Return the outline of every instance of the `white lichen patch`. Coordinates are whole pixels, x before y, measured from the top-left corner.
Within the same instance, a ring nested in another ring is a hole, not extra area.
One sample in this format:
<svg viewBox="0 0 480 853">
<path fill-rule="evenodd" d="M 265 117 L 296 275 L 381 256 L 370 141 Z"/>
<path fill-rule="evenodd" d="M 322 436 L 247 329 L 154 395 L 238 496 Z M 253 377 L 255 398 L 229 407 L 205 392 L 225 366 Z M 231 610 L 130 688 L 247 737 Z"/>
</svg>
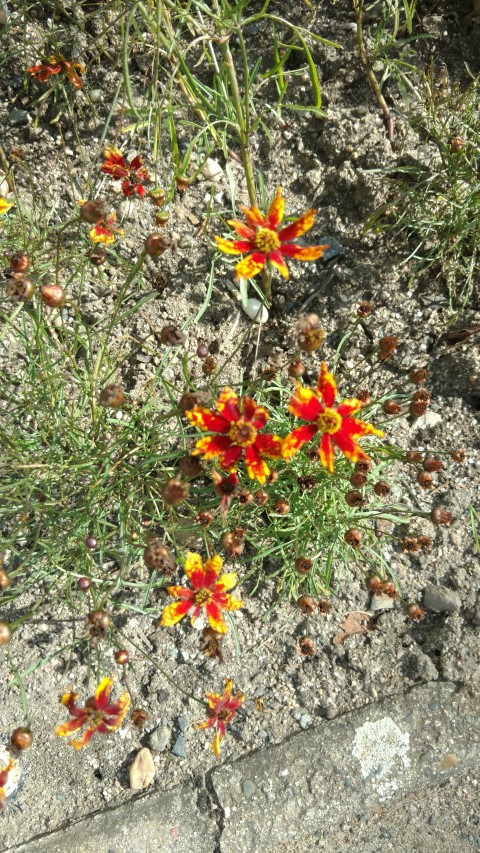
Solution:
<svg viewBox="0 0 480 853">
<path fill-rule="evenodd" d="M 353 742 L 352 753 L 359 760 L 362 777 L 369 780 L 381 800 L 391 797 L 399 786 L 399 771 L 408 768 L 410 764 L 408 753 L 410 748 L 408 732 L 403 732 L 389 716 L 373 722 L 367 722 L 356 730 Z"/>
<path fill-rule="evenodd" d="M 8 772 L 6 780 L 0 789 L 0 799 L 9 797 L 14 793 L 18 786 L 20 779 L 21 772 L 18 762 L 15 761 L 6 747 L 2 744 L 0 744 L 0 771 L 5 771 L 8 767 Z"/>
</svg>

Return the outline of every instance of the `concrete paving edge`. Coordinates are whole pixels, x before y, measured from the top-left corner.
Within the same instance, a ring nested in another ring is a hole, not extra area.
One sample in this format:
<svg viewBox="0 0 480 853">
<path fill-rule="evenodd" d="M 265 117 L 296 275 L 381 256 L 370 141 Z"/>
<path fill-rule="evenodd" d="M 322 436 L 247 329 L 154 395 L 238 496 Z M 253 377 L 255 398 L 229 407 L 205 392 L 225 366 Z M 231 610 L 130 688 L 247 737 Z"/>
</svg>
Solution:
<svg viewBox="0 0 480 853">
<path fill-rule="evenodd" d="M 220 853 L 263 853 L 319 832 L 326 836 L 342 822 L 358 820 L 399 801 L 480 767 L 478 744 L 480 739 L 479 700 L 453 684 L 434 682 L 414 689 L 407 695 L 388 698 L 327 722 L 323 722 L 278 744 L 224 764 L 209 774 L 206 789 L 184 785 L 167 792 L 155 791 L 45 835 L 4 851 L 8 853 L 123 853 Z"/>
</svg>

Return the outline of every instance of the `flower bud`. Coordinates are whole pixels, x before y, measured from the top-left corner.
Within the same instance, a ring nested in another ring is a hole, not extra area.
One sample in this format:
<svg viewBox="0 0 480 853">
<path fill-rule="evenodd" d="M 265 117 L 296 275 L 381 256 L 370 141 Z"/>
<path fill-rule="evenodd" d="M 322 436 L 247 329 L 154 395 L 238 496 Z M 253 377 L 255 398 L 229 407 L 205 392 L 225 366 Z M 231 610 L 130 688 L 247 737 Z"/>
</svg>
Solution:
<svg viewBox="0 0 480 853">
<path fill-rule="evenodd" d="M 449 140 L 450 149 L 451 153 L 459 153 L 465 146 L 465 141 L 461 137 L 457 136 L 453 137 Z"/>
<path fill-rule="evenodd" d="M 394 400 L 388 400 L 383 403 L 382 407 L 383 411 L 387 414 L 393 415 L 401 413 L 401 407 L 399 403 Z"/>
<path fill-rule="evenodd" d="M 80 591 L 85 592 L 89 590 L 91 586 L 91 582 L 90 578 L 84 576 L 77 579 L 77 586 Z"/>
<path fill-rule="evenodd" d="M 431 512 L 431 521 L 436 525 L 442 525 L 449 526 L 453 520 L 453 516 L 452 513 L 440 507 L 434 507 Z"/>
<path fill-rule="evenodd" d="M 344 537 L 344 541 L 352 547 L 356 548 L 360 548 L 362 538 L 361 533 L 358 529 L 350 528 L 345 532 Z"/>
<path fill-rule="evenodd" d="M 172 325 L 167 325 L 160 331 L 160 339 L 162 343 L 167 346 L 176 347 L 184 346 L 187 340 L 187 337 L 179 328 Z"/>
<path fill-rule="evenodd" d="M 65 301 L 65 291 L 60 285 L 54 284 L 42 285 L 40 288 L 40 292 L 42 300 L 47 307 L 53 308 L 62 306 Z"/>
<path fill-rule="evenodd" d="M 165 202 L 165 191 L 160 188 L 155 188 L 148 191 L 148 196 L 157 208 L 162 208 Z"/>
<path fill-rule="evenodd" d="M 313 565 L 313 561 L 306 557 L 302 556 L 295 560 L 295 571 L 300 575 L 305 575 L 311 572 Z"/>
<path fill-rule="evenodd" d="M 105 249 L 101 246 L 97 246 L 90 254 L 89 259 L 92 265 L 97 266 L 102 266 L 106 259 L 106 253 Z"/>
<path fill-rule="evenodd" d="M 99 396 L 99 404 L 106 408 L 119 408 L 124 403 L 125 399 L 123 388 L 120 386 L 115 384 L 111 384 L 103 388 Z"/>
<path fill-rule="evenodd" d="M 366 485 L 367 481 L 367 476 L 364 472 L 358 471 L 354 471 L 350 477 L 350 481 L 351 485 L 357 489 L 362 488 Z"/>
<path fill-rule="evenodd" d="M 11 278 L 7 284 L 7 294 L 14 302 L 21 301 L 27 301 L 31 299 L 35 291 L 35 286 L 32 280 L 28 278 Z"/>
<path fill-rule="evenodd" d="M 355 471 L 359 471 L 364 473 L 368 473 L 372 467 L 372 462 L 368 459 L 361 459 L 355 463 Z"/>
<path fill-rule="evenodd" d="M 418 385 L 422 384 L 427 379 L 429 375 L 429 371 L 424 368 L 418 368 L 416 369 L 412 369 L 409 374 L 409 379 L 413 384 Z"/>
<path fill-rule="evenodd" d="M 87 617 L 88 622 L 91 627 L 103 633 L 111 627 L 112 622 L 110 614 L 105 611 L 101 610 L 96 610 L 89 613 Z"/>
<path fill-rule="evenodd" d="M 305 367 L 301 361 L 301 360 L 297 358 L 288 366 L 288 375 L 293 378 L 298 378 L 303 375 L 305 371 Z"/>
<path fill-rule="evenodd" d="M 164 482 L 160 490 L 163 499 L 165 503 L 171 506 L 175 506 L 179 504 L 188 497 L 189 491 L 189 484 L 182 481 L 180 476 L 178 475 Z"/>
<path fill-rule="evenodd" d="M 313 614 L 314 610 L 314 601 L 312 597 L 307 595 L 305 595 L 298 598 L 296 603 L 299 608 L 303 613 L 308 614 Z"/>
<path fill-rule="evenodd" d="M 9 259 L 10 267 L 12 273 L 16 275 L 24 275 L 28 271 L 30 263 L 27 255 L 22 252 L 18 251 L 13 254 Z"/>
<path fill-rule="evenodd" d="M 442 461 L 437 459 L 433 457 L 426 457 L 423 462 L 423 467 L 425 471 L 430 472 L 437 472 L 443 469 L 444 465 Z"/>
<path fill-rule="evenodd" d="M 421 488 L 425 490 L 429 490 L 429 489 L 433 488 L 434 483 L 432 475 L 426 471 L 421 471 L 417 477 L 417 481 Z"/>
<path fill-rule="evenodd" d="M 86 200 L 80 207 L 80 216 L 86 223 L 95 224 L 108 215 L 110 209 L 108 203 L 103 199 Z"/>
<path fill-rule="evenodd" d="M 365 500 L 360 492 L 355 490 L 350 490 L 345 495 L 345 500 L 348 506 L 355 508 L 361 508 L 366 504 L 366 500 Z"/>
<path fill-rule="evenodd" d="M 186 176 L 180 175 L 176 175 L 175 178 L 176 188 L 178 192 L 183 194 L 186 190 L 190 182 L 190 181 Z"/>
<path fill-rule="evenodd" d="M 384 481 L 378 481 L 374 486 L 374 492 L 380 497 L 385 497 L 391 493 L 391 489 L 389 485 Z"/>
<path fill-rule="evenodd" d="M 11 733 L 10 742 L 13 748 L 22 751 L 28 749 L 32 745 L 33 739 L 33 735 L 31 729 L 27 727 L 18 727 Z"/>
<path fill-rule="evenodd" d="M 204 343 L 200 343 L 197 347 L 196 353 L 199 358 L 203 359 L 207 358 L 209 354 L 209 350 L 208 346 Z"/>
<path fill-rule="evenodd" d="M 162 574 L 167 575 L 173 574 L 176 567 L 176 561 L 174 555 L 158 536 L 150 542 L 144 550 L 143 557 L 145 564 L 149 569 L 158 571 Z"/>
<path fill-rule="evenodd" d="M 0 645 L 6 644 L 11 640 L 12 636 L 12 631 L 11 627 L 8 623 L 4 621 L 0 621 Z"/>
<path fill-rule="evenodd" d="M 145 241 L 145 249 L 148 255 L 155 258 L 161 256 L 170 245 L 171 241 L 160 233 L 156 232 L 148 236 Z"/>
<path fill-rule="evenodd" d="M 120 649 L 115 652 L 114 656 L 115 662 L 121 665 L 126 665 L 129 661 L 129 655 L 128 651 L 124 649 Z"/>
</svg>

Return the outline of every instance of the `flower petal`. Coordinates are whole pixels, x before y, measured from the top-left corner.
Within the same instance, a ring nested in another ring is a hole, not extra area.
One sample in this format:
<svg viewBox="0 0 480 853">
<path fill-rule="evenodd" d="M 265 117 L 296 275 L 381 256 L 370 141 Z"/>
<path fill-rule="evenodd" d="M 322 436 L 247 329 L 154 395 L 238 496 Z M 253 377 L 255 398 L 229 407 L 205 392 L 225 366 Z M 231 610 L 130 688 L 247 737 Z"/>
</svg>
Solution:
<svg viewBox="0 0 480 853">
<path fill-rule="evenodd" d="M 360 410 L 362 406 L 362 401 L 355 398 L 347 398 L 340 403 L 337 407 L 338 414 L 344 417 L 354 414 Z"/>
<path fill-rule="evenodd" d="M 109 732 L 118 730 L 121 726 L 130 704 L 130 696 L 127 691 L 124 691 L 118 701 L 104 709 L 104 716 L 103 721 Z"/>
<path fill-rule="evenodd" d="M 240 254 L 251 251 L 252 247 L 250 242 L 238 240 L 233 241 L 215 236 L 214 238 L 216 243 L 217 249 L 222 252 L 228 254 Z"/>
<path fill-rule="evenodd" d="M 239 399 L 235 391 L 229 387 L 225 387 L 219 395 L 216 402 L 216 408 L 230 423 L 238 421 L 240 414 L 238 403 Z"/>
<path fill-rule="evenodd" d="M 256 438 L 254 444 L 255 449 L 260 455 L 264 455 L 271 458 L 282 458 L 283 446 L 282 439 L 278 436 L 271 434 L 259 434 Z"/>
<path fill-rule="evenodd" d="M 84 84 L 79 74 L 75 71 L 75 66 L 81 72 L 79 73 L 84 73 L 84 67 L 79 63 L 71 63 L 67 61 L 63 61 L 65 72 L 67 77 L 74 87 L 78 89 L 82 89 Z"/>
<path fill-rule="evenodd" d="M 225 610 L 230 611 L 236 610 L 242 608 L 244 605 L 242 601 L 238 599 L 227 593 L 219 593 L 215 597 L 215 601 L 221 609 Z"/>
<path fill-rule="evenodd" d="M 221 753 L 221 743 L 225 735 L 218 730 L 217 731 L 212 742 L 212 750 L 215 756 L 219 757 Z"/>
<path fill-rule="evenodd" d="M 332 437 L 333 441 L 350 462 L 355 463 L 362 459 L 365 460 L 369 458 L 357 443 L 352 440 L 345 430 L 341 428 Z"/>
<path fill-rule="evenodd" d="M 205 612 L 209 623 L 213 630 L 219 633 L 227 633 L 228 628 L 224 620 L 220 609 L 216 602 L 212 600 L 205 605 Z"/>
<path fill-rule="evenodd" d="M 14 203 L 6 201 L 5 199 L 1 198 L 0 199 L 0 215 L 2 215 L 6 213 L 10 208 L 14 206 Z"/>
<path fill-rule="evenodd" d="M 282 243 L 281 248 L 282 254 L 293 259 L 305 261 L 311 261 L 319 259 L 323 255 L 324 251 L 330 247 L 330 244 L 325 244 L 314 246 L 299 246 L 295 244 L 286 243 Z"/>
<path fill-rule="evenodd" d="M 242 454 L 243 450 L 242 446 L 232 445 L 219 455 L 218 460 L 219 465 L 224 469 L 230 471 L 236 471 L 237 464 Z"/>
<path fill-rule="evenodd" d="M 352 438 L 368 435 L 376 435 L 380 437 L 384 436 L 384 432 L 361 420 L 349 417 L 342 420 L 342 428 L 346 435 L 348 435 Z"/>
<path fill-rule="evenodd" d="M 265 265 L 266 258 L 265 254 L 256 252 L 247 256 L 235 266 L 235 270 L 237 278 L 241 278 L 248 279 L 253 277 L 261 271 Z"/>
<path fill-rule="evenodd" d="M 224 433 L 229 430 L 230 424 L 228 420 L 210 409 L 205 407 L 196 406 L 191 410 L 186 411 L 185 415 L 192 425 L 200 429 L 207 431 L 219 433 Z"/>
<path fill-rule="evenodd" d="M 90 239 L 95 243 L 102 243 L 106 245 L 112 244 L 115 240 L 115 235 L 109 229 L 104 227 L 100 224 L 95 224 L 91 229 L 89 233 Z"/>
<path fill-rule="evenodd" d="M 212 589 L 213 592 L 226 592 L 234 588 L 237 584 L 238 580 L 238 576 L 237 572 L 232 572 L 221 575 Z"/>
<path fill-rule="evenodd" d="M 278 227 L 283 219 L 284 213 L 285 202 L 280 186 L 277 189 L 276 195 L 272 202 L 265 218 L 265 227 L 272 229 L 272 230 L 277 231 Z"/>
<path fill-rule="evenodd" d="M 223 563 L 223 559 L 218 555 L 214 555 L 207 559 L 204 564 L 204 586 L 211 588 L 215 583 L 221 570 Z"/>
<path fill-rule="evenodd" d="M 200 554 L 193 552 L 188 551 L 187 554 L 184 567 L 185 573 L 190 580 L 194 577 L 197 578 L 200 576 L 203 583 L 203 562 Z"/>
<path fill-rule="evenodd" d="M 265 425 L 269 418 L 268 411 L 262 406 L 257 405 L 251 397 L 245 396 L 242 399 L 242 409 L 244 417 L 258 430 L 262 429 Z"/>
<path fill-rule="evenodd" d="M 78 740 L 73 740 L 68 743 L 77 750 L 81 749 L 89 743 L 93 735 L 99 728 L 98 726 L 87 728 L 82 737 Z"/>
<path fill-rule="evenodd" d="M 199 439 L 196 443 L 193 453 L 195 455 L 203 455 L 205 459 L 213 459 L 223 454 L 232 446 L 231 441 L 228 435 L 215 435 Z"/>
<path fill-rule="evenodd" d="M 279 239 L 281 243 L 295 239 L 310 230 L 314 223 L 315 216 L 317 212 L 315 209 L 310 209 L 281 230 L 278 234 Z"/>
<path fill-rule="evenodd" d="M 73 719 L 63 724 L 57 726 L 54 731 L 54 735 L 61 737 L 68 737 L 69 735 L 78 731 L 82 728 L 86 721 L 87 717 L 85 713 L 81 718 Z"/>
<path fill-rule="evenodd" d="M 228 220 L 227 222 L 236 232 L 239 236 L 246 240 L 252 241 L 255 236 L 255 230 L 244 223 L 240 221 L 236 220 Z M 250 247 L 253 248 L 253 245 Z"/>
<path fill-rule="evenodd" d="M 179 622 L 185 615 L 192 605 L 191 600 L 183 600 L 174 602 L 166 607 L 163 612 L 160 622 L 161 626 L 166 627 L 172 626 Z"/>
<path fill-rule="evenodd" d="M 321 464 L 332 474 L 334 471 L 334 450 L 330 434 L 326 433 L 322 437 L 319 450 L 319 456 Z"/>
<path fill-rule="evenodd" d="M 326 406 L 330 408 L 334 405 L 335 399 L 337 392 L 337 386 L 333 374 L 328 371 L 326 363 L 322 362 L 317 385 L 318 392 L 320 393 Z"/>
<path fill-rule="evenodd" d="M 251 445 L 245 448 L 245 465 L 247 473 L 250 479 L 256 479 L 260 484 L 264 484 L 270 472 L 270 470 L 267 464 L 255 447 L 255 445 Z"/>
<path fill-rule="evenodd" d="M 317 395 L 312 389 L 304 387 L 299 383 L 297 383 L 294 394 L 291 399 L 289 405 L 289 411 L 297 417 L 310 421 L 315 421 L 318 415 L 322 413 L 323 409 Z"/>
<path fill-rule="evenodd" d="M 297 452 L 303 445 L 311 440 L 313 436 L 317 433 L 318 429 L 315 424 L 306 424 L 297 428 L 284 438 L 282 442 L 282 458 L 288 460 L 297 453 Z"/>
<path fill-rule="evenodd" d="M 113 679 L 108 677 L 104 677 L 98 685 L 95 692 L 95 701 L 97 709 L 101 710 L 108 705 L 110 695 L 113 682 Z"/>
<path fill-rule="evenodd" d="M 193 590 L 187 587 L 179 585 L 174 585 L 166 587 L 166 592 L 171 596 L 175 598 L 186 599 L 193 598 Z"/>
<path fill-rule="evenodd" d="M 289 279 L 289 272 L 281 251 L 277 250 L 271 250 L 268 255 L 268 260 L 271 265 L 278 269 L 281 274 L 285 279 Z"/>
<path fill-rule="evenodd" d="M 265 226 L 265 220 L 263 216 L 259 210 L 255 207 L 246 208 L 244 205 L 239 205 L 240 209 L 244 215 L 246 219 L 249 226 Z"/>
</svg>

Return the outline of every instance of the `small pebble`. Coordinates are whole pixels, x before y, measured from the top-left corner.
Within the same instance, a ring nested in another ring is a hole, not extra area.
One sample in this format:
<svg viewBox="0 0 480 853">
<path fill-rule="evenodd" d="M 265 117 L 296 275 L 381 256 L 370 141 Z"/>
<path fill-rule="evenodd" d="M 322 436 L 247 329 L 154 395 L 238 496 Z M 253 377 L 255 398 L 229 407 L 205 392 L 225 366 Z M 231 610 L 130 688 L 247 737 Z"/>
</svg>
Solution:
<svg viewBox="0 0 480 853">
<path fill-rule="evenodd" d="M 269 315 L 265 306 L 257 299 L 253 298 L 249 298 L 245 306 L 242 305 L 244 311 L 255 323 L 262 324 L 267 322 Z"/>
<path fill-rule="evenodd" d="M 186 743 L 185 738 L 183 734 L 179 734 L 171 751 L 176 757 L 186 758 Z"/>
<path fill-rule="evenodd" d="M 148 747 L 140 749 L 129 769 L 130 787 L 133 790 L 141 790 L 149 786 L 153 780 L 155 775 L 155 768 L 152 755 Z"/>
<path fill-rule="evenodd" d="M 302 714 L 299 721 L 299 724 L 302 729 L 306 729 L 310 726 L 312 725 L 313 719 L 310 714 Z"/>
<path fill-rule="evenodd" d="M 167 726 L 161 725 L 150 734 L 149 740 L 151 748 L 157 752 L 163 752 L 169 744 L 171 737 L 171 729 Z"/>
<path fill-rule="evenodd" d="M 255 785 L 252 781 L 248 779 L 244 781 L 242 786 L 244 795 L 247 799 L 251 798 L 253 796 L 257 789 Z"/>
<path fill-rule="evenodd" d="M 189 724 L 188 716 L 184 715 L 180 715 L 177 720 L 179 728 L 182 733 L 185 732 Z"/>
</svg>

